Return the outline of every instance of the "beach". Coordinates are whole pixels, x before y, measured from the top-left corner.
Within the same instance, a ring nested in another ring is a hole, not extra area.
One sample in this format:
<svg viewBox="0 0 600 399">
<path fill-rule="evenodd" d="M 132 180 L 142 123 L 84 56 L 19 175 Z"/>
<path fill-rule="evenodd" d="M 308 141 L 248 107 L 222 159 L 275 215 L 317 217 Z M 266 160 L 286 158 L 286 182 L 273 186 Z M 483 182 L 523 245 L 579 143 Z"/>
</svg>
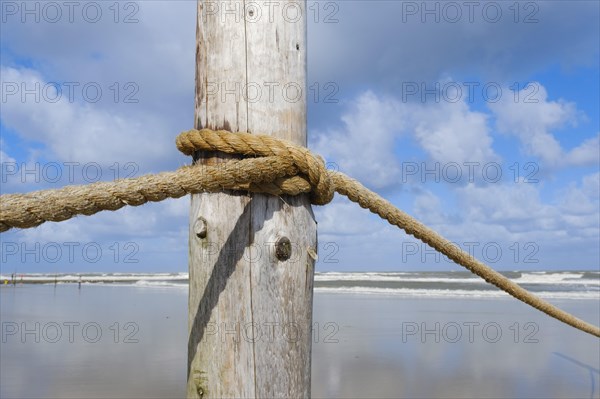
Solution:
<svg viewBox="0 0 600 399">
<path fill-rule="evenodd" d="M 508 298 L 494 299 L 421 298 L 415 299 L 375 296 L 316 294 L 315 318 L 324 320 L 335 319 L 340 325 L 340 344 L 318 345 L 313 352 L 313 395 L 317 397 L 424 398 L 599 398 L 598 386 L 600 355 L 600 341 L 566 326 L 519 302 Z M 600 313 L 598 301 L 572 300 L 555 302 L 560 307 L 596 324 Z"/>
<path fill-rule="evenodd" d="M 312 396 L 318 398 L 341 397 L 368 398 L 600 398 L 600 340 L 569 327 L 507 296 L 395 295 L 388 291 L 353 290 L 352 284 L 333 291 L 329 283 L 316 288 L 314 300 L 312 375 Z M 116 284 L 85 283 L 79 288 L 77 283 L 4 285 L 0 289 L 0 304 L 2 328 L 0 394 L 1 398 L 44 397 L 101 397 L 105 398 L 130 397 L 176 398 L 185 396 L 187 349 L 187 287 L 184 283 L 166 284 L 156 283 Z M 593 324 L 600 325 L 600 300 L 593 298 L 563 298 L 558 294 L 551 302 Z M 341 279 L 319 277 L 321 282 Z"/>
</svg>

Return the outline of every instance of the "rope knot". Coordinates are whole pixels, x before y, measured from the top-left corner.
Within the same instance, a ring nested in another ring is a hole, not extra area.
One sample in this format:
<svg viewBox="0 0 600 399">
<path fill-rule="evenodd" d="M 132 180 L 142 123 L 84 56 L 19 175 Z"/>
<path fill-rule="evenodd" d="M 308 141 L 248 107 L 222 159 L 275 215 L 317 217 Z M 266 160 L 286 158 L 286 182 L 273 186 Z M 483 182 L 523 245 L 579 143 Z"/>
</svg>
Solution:
<svg viewBox="0 0 600 399">
<path fill-rule="evenodd" d="M 335 188 L 331 177 L 322 158 L 314 155 L 307 149 L 287 141 L 264 135 L 255 135 L 247 133 L 233 133 L 222 130 L 215 131 L 208 129 L 192 130 L 181 133 L 176 140 L 177 148 L 186 155 L 192 155 L 198 151 L 214 151 L 251 157 L 267 157 L 273 160 L 272 166 L 286 170 L 285 166 L 290 162 L 292 167 L 270 181 L 253 181 L 248 184 L 235 184 L 230 187 L 224 187 L 230 189 L 240 189 L 277 195 L 285 194 L 294 195 L 310 192 L 311 202 L 316 205 L 325 205 L 333 199 Z"/>
</svg>

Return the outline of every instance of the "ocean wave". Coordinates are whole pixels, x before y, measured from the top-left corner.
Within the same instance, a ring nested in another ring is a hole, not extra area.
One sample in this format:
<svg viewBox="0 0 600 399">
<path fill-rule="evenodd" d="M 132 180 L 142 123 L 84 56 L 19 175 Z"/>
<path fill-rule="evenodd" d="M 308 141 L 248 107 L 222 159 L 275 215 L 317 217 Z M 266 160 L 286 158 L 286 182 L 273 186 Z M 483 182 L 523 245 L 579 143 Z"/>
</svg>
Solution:
<svg viewBox="0 0 600 399">
<path fill-rule="evenodd" d="M 319 282 L 332 281 L 365 281 L 398 282 L 428 282 L 437 283 L 441 282 L 472 283 L 477 283 L 481 282 L 481 279 L 475 275 L 462 277 L 436 277 L 430 276 L 419 277 L 417 273 L 373 273 L 368 272 L 364 273 L 319 273 L 315 274 L 315 281 Z"/>
<path fill-rule="evenodd" d="M 368 281 L 371 282 L 412 282 L 435 283 L 478 284 L 484 283 L 481 279 L 473 274 L 457 273 L 445 273 L 429 272 L 432 274 L 406 272 L 402 273 L 352 272 L 348 273 L 332 272 L 326 273 L 317 273 L 315 276 L 315 282 L 349 281 L 348 282 Z M 504 275 L 519 284 L 555 284 L 595 286 L 600 286 L 600 274 L 594 276 L 594 272 L 503 272 Z"/>
<path fill-rule="evenodd" d="M 473 274 L 461 271 L 449 271 L 445 272 L 325 272 L 315 273 L 315 292 L 335 292 L 344 293 L 415 296 L 462 297 L 500 297 L 506 295 Z M 514 271 L 501 273 L 536 294 L 548 298 L 600 299 L 600 272 L 590 271 L 561 271 L 521 272 Z M 81 282 L 88 284 L 101 284 L 119 286 L 134 286 L 140 288 L 188 288 L 189 276 L 187 272 L 140 273 L 120 273 L 31 273 L 23 274 L 23 282 L 43 284 L 63 283 L 68 284 Z M 2 274 L 0 279 L 10 281 L 10 275 Z M 17 274 L 17 283 L 21 283 L 21 274 Z"/>
<path fill-rule="evenodd" d="M 147 288 L 182 288 L 187 289 L 189 285 L 188 283 L 181 283 L 165 281 L 158 281 L 140 280 L 132 285 L 136 287 Z"/>
<path fill-rule="evenodd" d="M 577 284 L 590 285 L 596 285 L 600 286 L 600 278 L 598 277 L 594 279 L 591 274 L 585 275 L 585 273 L 579 272 L 531 272 L 527 273 L 523 273 L 522 276 L 513 280 L 517 283 L 522 284 L 550 284 L 554 285 L 559 284 L 569 284 L 573 285 Z"/>
<path fill-rule="evenodd" d="M 510 295 L 500 290 L 466 290 L 444 289 L 420 289 L 398 288 L 386 288 L 364 287 L 356 286 L 358 287 L 315 287 L 315 293 L 353 294 L 387 296 L 410 297 L 449 298 L 510 298 Z M 562 292 L 540 291 L 535 294 L 546 299 L 589 299 L 600 300 L 600 292 L 591 292 L 587 291 L 577 292 Z"/>
</svg>

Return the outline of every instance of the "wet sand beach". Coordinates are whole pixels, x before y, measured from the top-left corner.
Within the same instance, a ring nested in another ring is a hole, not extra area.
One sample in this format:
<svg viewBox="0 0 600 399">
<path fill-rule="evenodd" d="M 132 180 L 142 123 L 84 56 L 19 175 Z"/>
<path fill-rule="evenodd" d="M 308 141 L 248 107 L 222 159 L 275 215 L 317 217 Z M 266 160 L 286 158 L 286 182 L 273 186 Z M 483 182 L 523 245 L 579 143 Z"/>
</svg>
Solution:
<svg viewBox="0 0 600 399">
<path fill-rule="evenodd" d="M 375 294 L 321 292 L 317 290 L 314 300 L 312 397 L 398 398 L 600 398 L 600 340 L 563 325 L 517 301 L 507 298 L 412 298 Z M 141 287 L 126 285 L 83 284 L 81 291 L 75 284 L 2 286 L 0 293 L 2 336 L 0 355 L 0 398 L 63 397 L 144 397 L 173 398 L 185 396 L 187 338 L 187 289 L 183 287 Z M 552 302 L 595 325 L 600 323 L 600 301 L 587 299 L 559 299 Z"/>
</svg>

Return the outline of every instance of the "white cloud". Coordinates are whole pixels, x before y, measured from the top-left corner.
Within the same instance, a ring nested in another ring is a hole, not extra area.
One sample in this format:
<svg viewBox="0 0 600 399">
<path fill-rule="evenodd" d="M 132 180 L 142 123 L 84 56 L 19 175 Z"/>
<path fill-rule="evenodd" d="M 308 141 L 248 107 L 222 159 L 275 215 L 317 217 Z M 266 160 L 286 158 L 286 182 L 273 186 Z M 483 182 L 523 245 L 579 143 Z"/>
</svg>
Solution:
<svg viewBox="0 0 600 399">
<path fill-rule="evenodd" d="M 584 176 L 580 184 L 570 183 L 562 192 L 559 204 L 561 215 L 565 218 L 569 218 L 581 228 L 588 227 L 594 227 L 598 228 L 600 223 L 600 172 L 593 174 Z"/>
<path fill-rule="evenodd" d="M 189 204 L 187 200 L 166 200 L 160 203 L 152 203 L 137 207 L 126 207 L 114 212 L 102 212 L 90 217 L 81 216 L 59 223 L 47 222 L 35 228 L 22 230 L 16 229 L 2 233 L 2 241 L 7 250 L 6 258 L 9 265 L 19 264 L 19 268 L 33 269 L 46 272 L 65 271 L 156 271 L 181 271 L 186 269 L 186 261 L 188 241 L 188 217 L 175 210 Z M 183 205 L 175 205 L 178 201 Z"/>
<path fill-rule="evenodd" d="M 569 151 L 564 149 L 551 131 L 568 125 L 575 126 L 581 117 L 574 103 L 561 100 L 553 101 L 548 99 L 547 89 L 539 83 L 535 82 L 531 85 L 519 91 L 517 96 L 507 95 L 501 97 L 498 102 L 488 104 L 495 116 L 497 126 L 500 132 L 516 136 L 520 141 L 526 154 L 538 157 L 546 166 L 555 167 L 561 167 L 573 165 L 588 165 L 598 163 L 600 159 L 600 148 L 598 136 L 586 140 L 577 147 Z M 509 92 L 507 87 L 504 92 Z M 521 99 L 517 102 L 515 98 Z"/>
<path fill-rule="evenodd" d="M 325 132 L 315 132 L 311 134 L 314 150 L 339 165 L 341 171 L 376 189 L 396 186 L 402 181 L 401 168 L 396 153 L 400 138 L 408 139 L 413 138 L 432 160 L 439 163 L 490 162 L 499 160 L 492 148 L 492 142 L 485 114 L 470 110 L 465 102 L 418 103 L 420 104 L 402 102 L 392 97 L 379 97 L 370 91 L 360 95 L 349 107 L 348 111 L 341 117 L 343 127 Z"/>
<path fill-rule="evenodd" d="M 376 188 L 380 188 L 392 185 L 398 180 L 399 166 L 394 152 L 395 142 L 404 125 L 403 121 L 404 111 L 398 103 L 391 99 L 381 99 L 371 92 L 366 92 L 358 97 L 347 112 L 341 117 L 343 129 L 324 132 L 317 132 L 309 135 L 314 138 L 312 146 L 316 152 L 324 155 L 327 160 L 335 161 L 338 165 L 340 170 Z"/>
<path fill-rule="evenodd" d="M 178 199 L 173 199 L 169 200 L 164 203 L 164 211 L 167 215 L 175 217 L 181 217 L 181 218 L 189 216 L 190 208 L 190 196 L 186 196 Z"/>
<path fill-rule="evenodd" d="M 447 223 L 447 215 L 444 214 L 443 209 L 443 205 L 441 199 L 430 191 L 428 190 L 423 190 L 422 192 L 416 195 L 413 206 L 414 214 L 422 223 L 441 225 Z"/>
<path fill-rule="evenodd" d="M 519 182 L 508 184 L 493 184 L 486 186 L 478 186 L 471 184 L 456 189 L 465 220 L 472 222 L 488 223 L 504 225 L 508 229 L 515 232 L 537 230 L 553 230 L 559 228 L 558 212 L 551 206 L 543 203 L 540 197 L 539 189 L 533 184 Z"/>
<path fill-rule="evenodd" d="M 541 185 L 524 183 L 494 184 L 479 186 L 472 184 L 455 187 L 451 194 L 456 197 L 458 217 L 443 211 L 444 202 L 432 192 L 426 192 L 416 197 L 414 203 L 415 214 L 444 234 L 454 238 L 490 241 L 497 240 L 508 242 L 517 241 L 532 241 L 547 247 L 556 245 L 557 242 L 582 239 L 587 240 L 591 237 L 599 238 L 600 208 L 600 172 L 582 177 L 581 182 L 571 182 L 567 187 L 556 192 L 548 200 L 543 200 L 540 194 Z"/>
<path fill-rule="evenodd" d="M 345 198 L 343 199 L 338 195 L 328 206 L 315 208 L 315 213 L 317 218 L 319 235 L 331 237 L 336 237 L 354 235 L 359 235 L 364 236 L 372 234 L 381 228 L 381 220 Z"/>
<path fill-rule="evenodd" d="M 98 3 L 102 17 L 95 23 L 86 22 L 79 7 L 74 14 L 73 22 L 69 22 L 67 6 L 62 6 L 63 18 L 56 23 L 30 23 L 21 23 L 20 15 L 8 16 L 2 30 L 3 65 L 19 65 L 23 60 L 29 61 L 49 79 L 58 82 L 99 83 L 107 94 L 113 95 L 109 87 L 117 81 L 120 86 L 121 101 L 103 101 L 103 107 L 133 114 L 151 109 L 160 114 L 176 126 L 189 126 L 193 120 L 195 28 L 196 20 L 196 1 L 140 1 L 127 3 L 116 16 L 116 9 L 112 3 Z M 139 101 L 139 106 L 123 103 L 122 96 L 133 91 L 123 90 L 126 82 L 134 82 L 140 90 L 134 95 Z M 128 24 L 123 22 L 127 16 L 132 17 Z M 143 114 L 136 119 L 144 120 Z"/>
<path fill-rule="evenodd" d="M 31 243 L 40 243 L 43 245 L 52 242 L 58 242 L 62 243 L 69 242 L 88 242 L 92 241 L 94 234 L 89 225 L 85 223 L 85 218 L 77 218 L 67 222 L 57 223 L 45 223 L 37 227 L 23 230 L 16 230 L 11 233 L 16 237 L 18 242 Z"/>
<path fill-rule="evenodd" d="M 572 165 L 596 165 L 600 163 L 600 133 L 598 136 L 587 139 L 577 147 L 572 149 L 565 154 L 565 163 Z"/>
<path fill-rule="evenodd" d="M 583 177 L 582 182 L 582 189 L 585 194 L 591 198 L 596 200 L 600 200 L 600 172 L 599 172 L 589 175 Z"/>
<path fill-rule="evenodd" d="M 76 83 L 73 103 L 61 101 L 55 104 L 32 104 L 31 95 L 26 104 L 14 104 L 14 98 L 3 104 L 2 117 L 16 126 L 16 133 L 30 140 L 36 140 L 48 145 L 53 154 L 42 154 L 64 160 L 104 162 L 109 165 L 115 162 L 131 161 L 140 165 L 141 172 L 176 167 L 188 160 L 175 150 L 174 139 L 178 132 L 191 128 L 193 123 L 196 3 L 188 1 L 158 1 L 154 2 L 132 2 L 125 8 L 121 8 L 117 18 L 115 7 L 99 3 L 103 16 L 98 23 L 87 22 L 82 16 L 81 6 L 76 11 L 71 22 L 66 8 L 62 7 L 63 17 L 58 23 L 32 23 L 33 16 L 28 16 L 30 23 L 22 23 L 19 15 L 7 16 L 7 22 L 3 23 L 0 41 L 2 48 L 2 81 L 19 79 L 27 81 L 55 82 L 62 86 L 63 94 L 68 90 L 63 83 L 70 82 Z M 82 87 L 88 83 L 100 85 L 103 97 L 96 103 L 83 101 Z M 133 17 L 133 23 L 122 23 L 127 16 Z M 138 103 L 124 102 L 128 94 L 130 99 Z M 6 76 L 13 69 L 12 76 Z"/>
<path fill-rule="evenodd" d="M 43 93 L 38 102 L 33 95 L 23 98 L 20 93 L 13 95 L 6 95 L 6 100 L 3 105 L 2 122 L 5 126 L 12 129 L 25 139 L 45 144 L 57 161 L 88 162 L 96 162 L 106 166 L 116 163 L 134 162 L 146 166 L 167 157 L 172 151 L 172 133 L 168 131 L 160 118 L 149 115 L 143 122 L 129 116 L 124 112 L 111 112 L 95 107 L 88 103 L 70 102 L 68 96 L 64 95 L 55 102 L 45 101 Z M 47 83 L 39 73 L 30 69 L 17 69 L 3 66 L 1 70 L 3 83 L 16 84 L 19 88 L 23 85 L 28 88 L 44 87 Z M 150 140 L 148 133 L 148 126 L 152 126 L 153 133 Z M 55 99 L 56 91 L 46 96 Z M 55 89 L 50 85 L 50 91 Z"/>
<path fill-rule="evenodd" d="M 498 161 L 498 157 L 492 148 L 492 140 L 487 123 L 487 115 L 470 110 L 467 104 L 461 101 L 456 103 L 444 102 L 436 104 L 424 104 L 420 106 L 414 106 L 411 116 L 413 121 L 415 137 L 421 146 L 430 156 L 433 160 L 442 163 L 455 162 L 461 164 L 465 162 L 476 162 L 480 163 Z"/>
<path fill-rule="evenodd" d="M 5 149 L 5 144 L 3 140 L 0 137 L 0 165 L 4 166 L 5 164 L 10 163 L 16 163 L 16 160 L 7 154 L 3 149 L 4 147 Z"/>
</svg>

